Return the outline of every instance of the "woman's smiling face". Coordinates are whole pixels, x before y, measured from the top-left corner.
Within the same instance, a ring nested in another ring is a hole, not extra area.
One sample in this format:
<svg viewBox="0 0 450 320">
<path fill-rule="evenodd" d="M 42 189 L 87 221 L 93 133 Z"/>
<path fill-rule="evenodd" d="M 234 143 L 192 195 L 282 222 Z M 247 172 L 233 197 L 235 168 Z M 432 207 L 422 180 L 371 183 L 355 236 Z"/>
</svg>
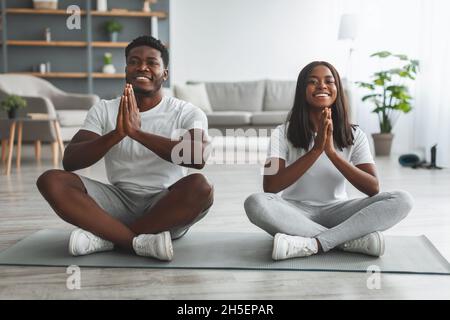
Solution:
<svg viewBox="0 0 450 320">
<path fill-rule="evenodd" d="M 330 69 L 323 65 L 318 65 L 312 70 L 307 79 L 306 92 L 306 98 L 308 105 L 312 108 L 318 108 L 322 109 L 326 107 L 331 107 L 336 100 L 337 96 L 337 92 L 336 81 Z"/>
</svg>

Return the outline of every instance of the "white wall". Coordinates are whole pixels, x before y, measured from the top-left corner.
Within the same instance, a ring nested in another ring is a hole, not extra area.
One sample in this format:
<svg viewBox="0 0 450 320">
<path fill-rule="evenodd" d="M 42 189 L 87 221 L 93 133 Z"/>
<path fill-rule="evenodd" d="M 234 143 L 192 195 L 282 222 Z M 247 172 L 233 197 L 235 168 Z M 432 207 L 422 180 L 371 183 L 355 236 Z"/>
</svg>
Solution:
<svg viewBox="0 0 450 320">
<path fill-rule="evenodd" d="M 339 62 L 345 55 L 345 50 L 338 54 L 329 52 L 329 41 L 334 43 L 337 36 L 337 30 L 327 30 L 329 24 L 339 24 L 339 17 L 332 14 L 333 10 L 328 10 L 323 13 L 316 9 L 320 8 L 312 1 L 296 1 L 226 0 L 171 0 L 171 39 L 173 63 L 172 81 L 183 82 L 188 79 L 203 80 L 252 80 L 266 77 L 284 79 L 295 79 L 301 67 L 315 59 L 327 59 L 334 63 Z M 325 0 L 325 7 L 336 6 L 337 1 Z M 328 23 L 316 23 L 323 18 Z"/>
<path fill-rule="evenodd" d="M 183 83 L 188 80 L 227 81 L 252 80 L 266 78 L 295 80 L 302 67 L 314 60 L 325 60 L 331 62 L 345 77 L 347 72 L 347 56 L 349 43 L 337 40 L 339 22 L 341 13 L 357 13 L 360 18 L 359 30 L 352 61 L 352 80 L 367 80 L 370 74 L 381 67 L 373 58 L 367 58 L 371 53 L 384 50 L 407 54 L 414 58 L 418 51 L 417 31 L 420 26 L 418 18 L 420 0 L 379 0 L 375 1 L 341 0 L 283 0 L 271 1 L 249 0 L 172 0 L 170 10 L 171 18 L 171 83 Z M 401 153 L 410 151 L 412 144 L 412 115 L 401 116 L 395 128 L 394 153 Z M 357 108 L 357 121 L 367 133 L 378 132 L 377 117 L 370 112 L 371 107 L 362 104 L 359 99 L 363 92 L 357 89 L 354 93 L 354 101 Z"/>
</svg>

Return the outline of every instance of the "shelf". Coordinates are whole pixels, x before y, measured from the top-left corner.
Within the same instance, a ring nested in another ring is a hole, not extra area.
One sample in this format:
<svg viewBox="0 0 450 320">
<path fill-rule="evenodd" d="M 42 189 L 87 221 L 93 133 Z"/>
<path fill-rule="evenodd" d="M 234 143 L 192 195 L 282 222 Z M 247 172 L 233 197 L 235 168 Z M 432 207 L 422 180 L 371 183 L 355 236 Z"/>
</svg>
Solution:
<svg viewBox="0 0 450 320">
<path fill-rule="evenodd" d="M 53 41 L 47 42 L 47 41 L 25 40 L 8 40 L 6 45 L 15 46 L 42 46 L 69 47 L 85 47 L 87 46 L 87 42 L 83 41 Z"/>
<path fill-rule="evenodd" d="M 109 42 L 107 41 L 103 42 L 99 41 L 95 41 L 91 43 L 93 47 L 104 48 L 126 48 L 129 43 L 127 42 Z"/>
<path fill-rule="evenodd" d="M 53 47 L 51 46 L 58 47 L 86 47 L 88 43 L 85 41 L 51 41 L 51 42 L 35 40 L 7 40 L 7 44 L 11 46 L 38 46 Z M 93 47 L 104 48 L 124 48 L 129 44 L 126 42 L 118 42 L 100 41 L 91 42 Z"/>
<path fill-rule="evenodd" d="M 11 72 L 10 74 L 32 75 L 33 76 L 44 78 L 86 78 L 88 77 L 88 73 L 84 72 L 52 72 L 48 73 L 30 72 Z M 93 78 L 106 79 L 125 79 L 125 73 L 121 73 L 109 74 L 96 72 L 91 74 Z"/>
<path fill-rule="evenodd" d="M 132 11 L 126 11 L 120 10 L 114 11 L 106 11 L 105 12 L 99 11 L 91 11 L 91 16 L 103 16 L 126 17 L 151 17 L 166 18 L 167 14 L 164 12 L 152 11 L 154 12 Z M 66 10 L 55 10 L 43 9 L 21 8 L 9 8 L 5 11 L 8 13 L 15 14 L 38 14 L 61 15 L 70 15 L 70 13 L 67 13 Z M 80 14 L 82 15 L 86 15 L 86 11 L 81 9 Z"/>
<path fill-rule="evenodd" d="M 162 12 L 152 11 L 154 12 L 133 11 L 126 11 L 119 10 L 115 11 L 108 11 L 104 12 L 100 11 L 91 11 L 91 15 L 94 16 L 107 16 L 126 17 L 152 17 L 165 18 L 167 17 L 166 13 Z"/>
<path fill-rule="evenodd" d="M 9 8 L 5 10 L 7 13 L 18 14 L 39 14 L 60 15 L 71 15 L 66 12 L 66 10 L 62 10 L 42 9 L 22 8 Z M 85 10 L 82 10 L 79 12 L 83 15 L 87 14 Z"/>
<path fill-rule="evenodd" d="M 108 79 L 125 79 L 125 74 L 126 73 L 105 74 L 107 73 L 92 73 L 93 78 Z"/>
<path fill-rule="evenodd" d="M 44 78 L 86 78 L 88 77 L 88 73 L 84 72 L 51 72 L 47 73 L 31 72 L 11 72 L 11 74 L 31 75 L 34 76 Z"/>
</svg>

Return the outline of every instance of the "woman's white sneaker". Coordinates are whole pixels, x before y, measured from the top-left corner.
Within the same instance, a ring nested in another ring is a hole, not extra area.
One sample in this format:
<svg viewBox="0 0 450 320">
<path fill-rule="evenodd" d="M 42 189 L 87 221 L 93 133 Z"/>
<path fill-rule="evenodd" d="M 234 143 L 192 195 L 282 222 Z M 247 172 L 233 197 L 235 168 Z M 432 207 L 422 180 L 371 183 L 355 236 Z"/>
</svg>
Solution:
<svg viewBox="0 0 450 320">
<path fill-rule="evenodd" d="M 373 232 L 367 235 L 357 239 L 349 241 L 339 246 L 338 245 L 338 249 L 349 252 L 362 253 L 368 255 L 379 257 L 383 255 L 385 250 L 385 245 L 384 238 L 381 232 Z"/>
<path fill-rule="evenodd" d="M 69 253 L 74 256 L 86 255 L 92 253 L 113 250 L 115 245 L 111 242 L 103 239 L 87 231 L 78 228 L 72 231 L 69 242 Z"/>
<path fill-rule="evenodd" d="M 171 261 L 173 257 L 173 250 L 170 232 L 166 231 L 158 234 L 143 234 L 136 236 L 133 240 L 133 247 L 137 255 L 156 258 L 160 260 Z"/>
<path fill-rule="evenodd" d="M 312 255 L 318 253 L 318 248 L 316 240 L 312 238 L 308 238 L 297 236 L 292 236 L 280 233 L 277 233 L 274 238 L 274 242 L 272 256 L 273 260 L 282 260 L 290 258 L 300 257 L 304 257 Z"/>
</svg>

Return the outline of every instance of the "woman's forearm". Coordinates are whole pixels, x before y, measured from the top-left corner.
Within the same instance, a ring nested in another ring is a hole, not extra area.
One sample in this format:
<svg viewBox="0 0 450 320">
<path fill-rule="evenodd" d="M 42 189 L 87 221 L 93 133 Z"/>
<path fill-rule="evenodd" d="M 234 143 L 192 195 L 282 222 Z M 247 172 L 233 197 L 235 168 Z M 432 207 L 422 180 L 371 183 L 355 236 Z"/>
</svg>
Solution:
<svg viewBox="0 0 450 320">
<path fill-rule="evenodd" d="M 287 167 L 283 168 L 266 167 L 265 172 L 263 186 L 265 192 L 277 193 L 285 189 L 294 183 L 303 176 L 303 175 L 315 162 L 320 156 L 322 152 L 314 149 L 312 149 L 303 156 L 298 159 L 293 163 Z"/>
<path fill-rule="evenodd" d="M 352 185 L 360 191 L 364 193 L 369 196 L 373 196 L 379 192 L 379 185 L 378 180 L 375 176 L 368 173 L 356 167 L 341 157 L 338 153 L 334 152 L 328 156 L 330 160 L 335 166 Z"/>
</svg>

